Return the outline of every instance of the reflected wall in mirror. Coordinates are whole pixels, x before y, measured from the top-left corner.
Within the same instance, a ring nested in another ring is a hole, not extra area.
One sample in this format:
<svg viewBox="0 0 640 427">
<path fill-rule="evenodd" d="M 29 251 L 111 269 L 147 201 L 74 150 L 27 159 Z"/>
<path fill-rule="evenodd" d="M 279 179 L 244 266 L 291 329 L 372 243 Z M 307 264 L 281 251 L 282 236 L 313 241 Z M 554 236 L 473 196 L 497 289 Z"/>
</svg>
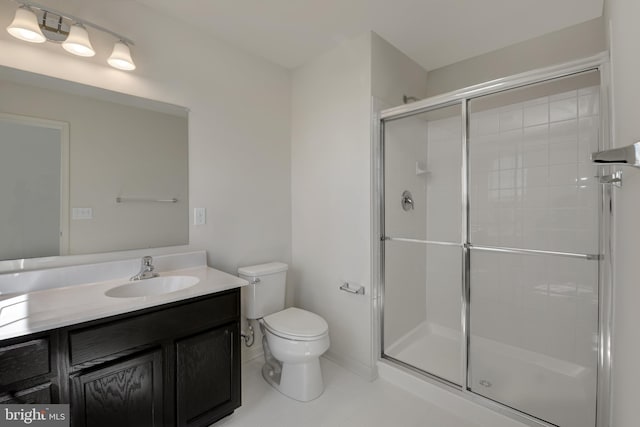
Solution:
<svg viewBox="0 0 640 427">
<path fill-rule="evenodd" d="M 69 232 L 67 219 L 68 193 L 68 161 L 69 135 L 67 123 L 0 113 L 0 199 L 3 207 L 0 211 L 0 259 L 17 259 L 48 256 L 68 253 Z"/>
<path fill-rule="evenodd" d="M 0 197 L 2 201 L 0 212 L 0 260 L 65 255 L 72 255 L 188 244 L 188 133 L 187 112 L 184 108 L 7 68 L 0 66 Z"/>
</svg>

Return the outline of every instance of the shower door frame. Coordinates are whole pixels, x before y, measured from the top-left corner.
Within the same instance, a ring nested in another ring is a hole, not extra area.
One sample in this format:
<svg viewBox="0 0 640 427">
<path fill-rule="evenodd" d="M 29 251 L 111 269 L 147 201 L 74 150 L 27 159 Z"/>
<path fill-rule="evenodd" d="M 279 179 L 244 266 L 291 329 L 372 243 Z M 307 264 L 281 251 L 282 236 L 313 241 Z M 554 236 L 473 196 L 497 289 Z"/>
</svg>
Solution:
<svg viewBox="0 0 640 427">
<path fill-rule="evenodd" d="M 468 179 L 469 172 L 468 157 L 468 102 L 475 98 L 585 72 L 598 70 L 600 74 L 600 127 L 599 150 L 610 149 L 611 139 L 609 52 L 603 52 L 597 55 L 574 61 L 502 78 L 422 100 L 417 102 L 388 109 L 373 114 L 372 163 L 372 202 L 373 206 L 372 229 L 372 241 L 380 244 L 372 244 L 373 291 L 373 307 L 375 323 L 373 343 L 378 360 L 384 360 L 405 371 L 418 374 L 428 382 L 530 426 L 555 426 L 542 420 L 470 391 L 469 379 L 470 252 L 468 220 L 469 216 Z M 462 189 L 461 194 L 463 259 L 461 293 L 462 308 L 461 313 L 461 385 L 457 385 L 427 372 L 386 355 L 384 351 L 384 307 L 385 243 L 388 239 L 385 234 L 384 149 L 385 121 L 399 119 L 453 105 L 461 105 L 462 147 Z M 599 224 L 598 291 L 598 346 L 596 408 L 596 427 L 609 427 L 610 417 L 611 348 L 612 322 L 612 227 L 613 223 L 612 206 L 612 185 L 602 185 L 600 191 Z M 613 173 L 614 166 L 598 166 L 598 177 Z"/>
</svg>

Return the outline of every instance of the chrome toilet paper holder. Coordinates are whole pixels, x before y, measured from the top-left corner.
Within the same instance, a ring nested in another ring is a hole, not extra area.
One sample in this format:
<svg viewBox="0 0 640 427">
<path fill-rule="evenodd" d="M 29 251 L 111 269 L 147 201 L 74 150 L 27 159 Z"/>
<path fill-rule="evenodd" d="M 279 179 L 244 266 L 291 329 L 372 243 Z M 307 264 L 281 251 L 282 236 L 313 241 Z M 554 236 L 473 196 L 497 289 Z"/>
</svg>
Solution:
<svg viewBox="0 0 640 427">
<path fill-rule="evenodd" d="M 365 294 L 365 290 L 364 286 L 360 285 L 359 284 L 357 288 L 352 288 L 349 283 L 350 282 L 344 281 L 343 281 L 341 286 L 340 284 L 339 289 L 346 292 L 360 295 L 364 295 Z"/>
</svg>

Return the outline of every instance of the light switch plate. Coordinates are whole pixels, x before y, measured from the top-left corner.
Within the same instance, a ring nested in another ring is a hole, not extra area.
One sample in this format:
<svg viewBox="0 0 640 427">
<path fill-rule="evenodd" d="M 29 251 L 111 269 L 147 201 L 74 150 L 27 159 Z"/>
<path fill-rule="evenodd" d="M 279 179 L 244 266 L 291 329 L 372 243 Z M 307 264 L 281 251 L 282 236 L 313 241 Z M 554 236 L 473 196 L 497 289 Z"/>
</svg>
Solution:
<svg viewBox="0 0 640 427">
<path fill-rule="evenodd" d="M 206 208 L 200 207 L 202 208 L 194 208 L 194 225 L 202 225 L 206 224 Z"/>
<path fill-rule="evenodd" d="M 93 213 L 92 208 L 88 207 L 73 207 L 72 210 L 72 219 L 77 220 L 83 220 L 92 219 L 93 217 Z"/>
</svg>

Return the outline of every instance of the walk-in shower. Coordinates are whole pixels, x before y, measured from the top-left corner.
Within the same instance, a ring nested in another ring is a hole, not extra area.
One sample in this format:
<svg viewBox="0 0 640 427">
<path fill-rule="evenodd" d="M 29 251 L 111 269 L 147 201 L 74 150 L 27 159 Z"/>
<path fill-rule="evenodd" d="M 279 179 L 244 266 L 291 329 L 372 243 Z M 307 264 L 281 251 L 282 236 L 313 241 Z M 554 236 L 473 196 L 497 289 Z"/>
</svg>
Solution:
<svg viewBox="0 0 640 427">
<path fill-rule="evenodd" d="M 381 358 L 425 376 L 429 380 L 533 425 L 556 425 L 562 427 L 584 427 L 602 425 L 607 411 L 609 315 L 609 212 L 610 188 L 598 182 L 609 166 L 593 165 L 590 154 L 608 147 L 604 77 L 607 71 L 603 56 L 500 80 L 381 112 L 380 118 L 380 142 L 377 158 L 380 230 L 379 270 Z"/>
</svg>

